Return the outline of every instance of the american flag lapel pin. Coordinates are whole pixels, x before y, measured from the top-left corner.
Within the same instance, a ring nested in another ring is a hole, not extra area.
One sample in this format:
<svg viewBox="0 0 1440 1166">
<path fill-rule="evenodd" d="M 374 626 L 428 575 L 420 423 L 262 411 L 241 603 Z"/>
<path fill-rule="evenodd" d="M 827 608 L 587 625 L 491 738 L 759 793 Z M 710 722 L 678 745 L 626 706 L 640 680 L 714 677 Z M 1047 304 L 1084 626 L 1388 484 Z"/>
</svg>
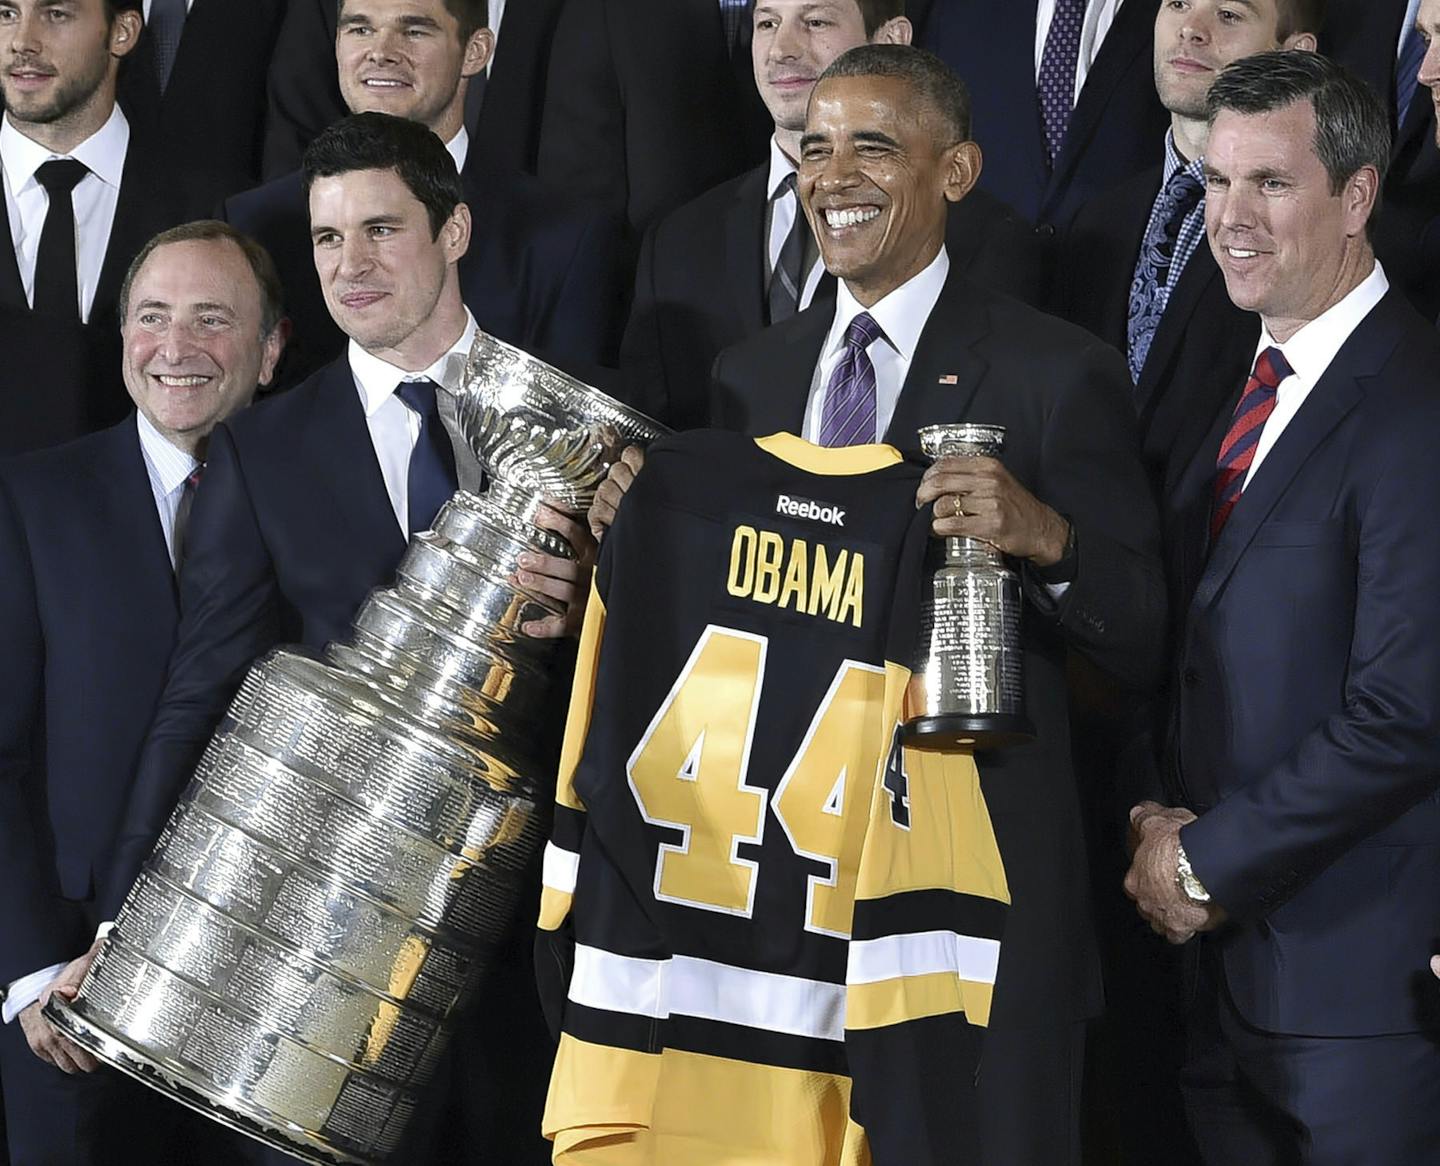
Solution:
<svg viewBox="0 0 1440 1166">
<path fill-rule="evenodd" d="M 958 383 L 958 376 L 955 374 L 947 374 L 938 377 L 938 383 L 944 385 L 954 385 Z"/>
</svg>

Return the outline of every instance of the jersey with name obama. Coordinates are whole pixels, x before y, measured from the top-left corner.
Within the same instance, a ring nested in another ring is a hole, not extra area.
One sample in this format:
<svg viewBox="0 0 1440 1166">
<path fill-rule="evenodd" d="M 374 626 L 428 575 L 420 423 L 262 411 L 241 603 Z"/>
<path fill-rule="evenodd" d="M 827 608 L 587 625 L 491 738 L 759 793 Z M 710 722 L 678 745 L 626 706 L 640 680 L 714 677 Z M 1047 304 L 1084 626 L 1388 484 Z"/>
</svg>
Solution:
<svg viewBox="0 0 1440 1166">
<path fill-rule="evenodd" d="M 972 756 L 903 749 L 899 732 L 924 587 L 929 520 L 913 503 L 922 469 L 885 445 L 823 450 L 786 434 L 755 440 L 731 432 L 693 431 L 656 443 L 604 542 L 583 634 L 559 779 L 554 834 L 546 853 L 541 936 L 569 976 L 549 1003 L 562 1032 L 544 1124 L 560 1162 L 807 1163 L 941 1163 L 967 1135 L 979 1037 L 988 1015 L 1008 892 Z"/>
</svg>

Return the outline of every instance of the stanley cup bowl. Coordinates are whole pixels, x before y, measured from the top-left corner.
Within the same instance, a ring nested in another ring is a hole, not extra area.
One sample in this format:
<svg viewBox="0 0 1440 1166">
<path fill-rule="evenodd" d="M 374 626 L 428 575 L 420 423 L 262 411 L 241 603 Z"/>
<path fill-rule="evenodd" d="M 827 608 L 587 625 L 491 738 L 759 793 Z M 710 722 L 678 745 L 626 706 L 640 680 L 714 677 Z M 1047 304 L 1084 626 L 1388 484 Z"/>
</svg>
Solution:
<svg viewBox="0 0 1440 1166">
<path fill-rule="evenodd" d="M 549 687 L 550 643 L 523 636 L 524 622 L 560 612 L 557 602 L 517 581 L 517 560 L 527 550 L 573 557 L 570 546 L 535 521 L 542 501 L 581 511 L 625 444 L 647 445 L 664 428 L 524 352 L 480 333 L 471 349 L 455 405 L 461 432 L 490 478 L 485 493 L 456 492 L 427 530 L 413 536 L 390 587 L 372 591 L 353 621 L 351 635 L 317 656 L 300 649 L 276 649 L 252 665 L 76 996 L 51 999 L 45 1014 L 69 1039 L 174 1099 L 307 1162 L 379 1166 L 400 1160 L 407 1123 L 421 1103 L 462 1005 L 484 1006 L 484 972 L 511 926 L 546 833 L 553 766 L 535 746 L 546 707 L 561 696 Z"/>
<path fill-rule="evenodd" d="M 937 545 L 940 558 L 922 604 L 919 635 L 907 695 L 909 717 L 903 729 L 909 742 L 925 748 L 998 748 L 1029 740 L 1034 734 L 1025 712 L 1020 621 L 1022 599 L 1018 576 L 994 547 L 980 539 L 950 536 Z M 998 458 L 1003 450 L 1005 429 L 997 425 L 961 423 L 929 426 L 918 431 L 923 452 L 932 459 L 950 456 Z"/>
</svg>

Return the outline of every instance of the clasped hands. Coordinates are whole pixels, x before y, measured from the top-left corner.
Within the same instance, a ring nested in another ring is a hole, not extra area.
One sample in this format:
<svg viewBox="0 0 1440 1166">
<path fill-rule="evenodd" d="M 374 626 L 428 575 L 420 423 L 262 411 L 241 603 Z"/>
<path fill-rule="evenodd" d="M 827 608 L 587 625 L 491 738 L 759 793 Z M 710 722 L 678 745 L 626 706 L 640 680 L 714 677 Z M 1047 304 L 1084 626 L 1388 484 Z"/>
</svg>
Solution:
<svg viewBox="0 0 1440 1166">
<path fill-rule="evenodd" d="M 1124 891 L 1136 904 L 1140 914 L 1155 932 L 1174 944 L 1184 944 L 1196 934 L 1217 929 L 1227 919 L 1224 909 L 1215 903 L 1196 903 L 1183 893 L 1177 879 L 1180 828 L 1197 819 L 1194 814 L 1183 808 L 1163 806 L 1147 800 L 1131 809 L 1128 844 L 1133 860 L 1124 880 Z"/>
</svg>

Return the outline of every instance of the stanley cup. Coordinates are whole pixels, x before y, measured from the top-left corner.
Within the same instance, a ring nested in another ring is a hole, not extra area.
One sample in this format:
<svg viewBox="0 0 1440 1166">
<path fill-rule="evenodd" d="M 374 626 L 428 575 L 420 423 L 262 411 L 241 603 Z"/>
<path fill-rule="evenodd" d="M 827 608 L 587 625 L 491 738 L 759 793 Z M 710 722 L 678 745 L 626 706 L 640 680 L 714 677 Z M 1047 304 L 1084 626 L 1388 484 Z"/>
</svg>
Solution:
<svg viewBox="0 0 1440 1166">
<path fill-rule="evenodd" d="M 935 748 L 998 748 L 1028 739 L 1034 734 L 1025 712 L 1020 634 L 1021 592 L 1018 577 L 992 545 L 972 537 L 947 537 L 942 544 L 943 561 L 933 575 L 921 612 L 921 629 L 907 697 L 911 718 L 904 726 L 906 739 L 917 746 Z M 963 423 L 928 426 L 919 431 L 922 451 L 932 459 L 948 456 L 999 456 L 1004 446 L 1004 426 Z"/>
<path fill-rule="evenodd" d="M 543 843 L 551 792 L 530 751 L 545 706 L 564 697 L 549 685 L 550 643 L 522 637 L 519 626 L 557 610 L 554 601 L 515 582 L 518 555 L 534 549 L 574 557 L 567 543 L 532 522 L 542 498 L 582 510 L 625 443 L 649 444 L 663 428 L 521 351 L 480 333 L 470 351 L 456 405 L 459 428 L 491 480 L 483 496 L 459 491 L 410 543 L 392 587 L 372 592 L 355 618 L 350 639 L 327 647 L 323 658 L 278 648 L 252 666 L 73 1002 L 53 997 L 45 1013 L 71 1040 L 178 1101 L 308 1162 L 377 1165 L 392 1160 L 467 995 L 483 992 L 483 971 L 514 919 L 522 886 Z"/>
</svg>

